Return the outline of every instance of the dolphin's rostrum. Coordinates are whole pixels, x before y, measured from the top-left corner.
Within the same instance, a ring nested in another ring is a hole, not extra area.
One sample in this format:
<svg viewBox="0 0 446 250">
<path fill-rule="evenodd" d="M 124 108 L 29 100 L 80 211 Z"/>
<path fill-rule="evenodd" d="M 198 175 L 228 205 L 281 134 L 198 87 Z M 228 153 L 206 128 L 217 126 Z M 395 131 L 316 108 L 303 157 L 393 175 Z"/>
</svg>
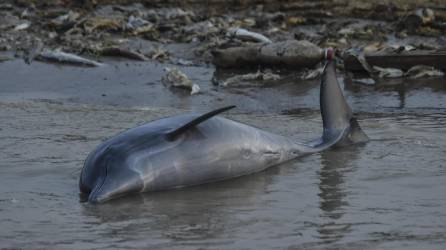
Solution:
<svg viewBox="0 0 446 250">
<path fill-rule="evenodd" d="M 227 119 L 216 115 L 233 107 L 228 107 L 213 111 L 203 115 L 191 114 L 170 117 L 150 122 L 146 124 L 126 131 L 104 142 L 88 155 L 82 170 L 79 184 L 81 193 L 87 195 L 90 203 L 102 202 L 131 193 L 145 192 L 170 189 L 196 185 L 233 178 L 257 172 L 303 155 L 318 152 L 334 146 L 342 146 L 366 141 L 369 139 L 361 129 L 343 95 L 337 80 L 334 61 L 328 61 L 323 72 L 320 90 L 320 104 L 323 123 L 323 134 L 321 138 L 309 143 L 300 143 L 283 136 L 270 133 L 251 126 Z"/>
</svg>

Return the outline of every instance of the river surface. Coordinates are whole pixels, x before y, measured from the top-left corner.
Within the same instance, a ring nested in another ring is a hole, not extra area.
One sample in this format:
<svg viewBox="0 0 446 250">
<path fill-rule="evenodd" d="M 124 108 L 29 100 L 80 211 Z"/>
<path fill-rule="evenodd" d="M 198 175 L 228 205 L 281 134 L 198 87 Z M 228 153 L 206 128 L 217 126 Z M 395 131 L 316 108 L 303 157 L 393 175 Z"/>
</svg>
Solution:
<svg viewBox="0 0 446 250">
<path fill-rule="evenodd" d="M 188 91 L 168 89 L 159 82 L 164 65 L 151 63 L 133 64 L 114 62 L 103 68 L 92 69 L 34 63 L 30 66 L 16 60 L 0 63 L 0 225 L 0 248 L 29 249 L 308 249 L 446 249 L 446 84 L 445 79 L 392 82 L 371 86 L 355 85 L 343 80 L 347 98 L 358 116 L 360 124 L 371 139 L 370 143 L 310 155 L 256 174 L 227 181 L 178 190 L 135 195 L 96 205 L 80 202 L 78 187 L 79 174 L 87 154 L 102 141 L 121 131 L 161 117 L 193 111 L 204 111 L 230 104 L 237 104 L 239 108 L 222 115 L 273 132 L 305 141 L 319 136 L 321 132 L 317 81 L 301 82 L 286 82 L 276 86 L 258 87 L 219 88 L 210 83 L 214 69 L 210 67 L 190 67 L 182 68 L 204 89 L 201 95 L 189 96 Z"/>
</svg>

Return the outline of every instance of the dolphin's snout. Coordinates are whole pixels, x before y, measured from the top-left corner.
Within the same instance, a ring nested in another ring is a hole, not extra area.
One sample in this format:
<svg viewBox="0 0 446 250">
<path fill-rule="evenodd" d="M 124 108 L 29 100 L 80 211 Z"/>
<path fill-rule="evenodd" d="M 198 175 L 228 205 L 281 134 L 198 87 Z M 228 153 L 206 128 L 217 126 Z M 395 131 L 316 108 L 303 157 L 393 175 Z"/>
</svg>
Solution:
<svg viewBox="0 0 446 250">
<path fill-rule="evenodd" d="M 93 204 L 97 204 L 102 203 L 110 199 L 111 199 L 111 197 L 106 195 L 94 193 L 91 193 L 88 198 L 88 202 Z"/>
<path fill-rule="evenodd" d="M 97 178 L 94 188 L 87 194 L 88 196 L 87 201 L 93 203 L 98 203 L 102 202 L 106 200 L 106 196 L 104 192 L 103 191 L 104 185 L 106 181 L 106 176 L 101 176 Z"/>
<path fill-rule="evenodd" d="M 100 203 L 128 194 L 133 193 L 137 193 L 141 191 L 143 187 L 143 183 L 140 177 L 132 171 L 124 171 L 119 173 L 119 175 L 113 176 L 107 176 L 102 182 L 99 182 L 89 195 L 88 198 L 88 202 L 95 204 Z"/>
</svg>

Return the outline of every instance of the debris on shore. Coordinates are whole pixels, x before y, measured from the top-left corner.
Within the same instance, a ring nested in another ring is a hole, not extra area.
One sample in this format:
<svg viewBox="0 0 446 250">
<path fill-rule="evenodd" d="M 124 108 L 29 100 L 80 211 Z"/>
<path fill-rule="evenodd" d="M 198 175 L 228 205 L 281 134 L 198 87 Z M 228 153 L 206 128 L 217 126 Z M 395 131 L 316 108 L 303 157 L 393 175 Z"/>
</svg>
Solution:
<svg viewBox="0 0 446 250">
<path fill-rule="evenodd" d="M 0 62 L 2 62 L 12 60 L 12 58 L 7 56 L 0 55 Z"/>
<path fill-rule="evenodd" d="M 100 53 L 101 55 L 106 56 L 117 57 L 121 57 L 133 60 L 145 61 L 149 60 L 146 56 L 139 52 L 126 49 L 124 49 L 117 47 L 108 47 L 100 49 Z"/>
<path fill-rule="evenodd" d="M 424 50 L 412 48 L 408 50 L 405 48 L 409 46 L 401 46 L 396 49 L 387 47 L 377 51 L 365 53 L 366 52 L 356 52 L 352 50 L 345 54 L 343 58 L 346 71 L 363 71 L 372 72 L 371 66 L 375 66 L 383 68 L 399 68 L 405 70 L 407 70 L 417 65 L 424 65 L 446 70 L 446 50 Z"/>
<path fill-rule="evenodd" d="M 259 82 L 269 82 L 276 81 L 281 79 L 281 76 L 268 71 L 269 72 L 261 72 L 260 70 L 255 73 L 251 73 L 240 75 L 236 75 L 226 79 L 226 80 L 222 81 L 219 85 L 225 87 L 234 86 L 238 86 L 246 84 L 248 82 L 252 82 L 254 81 L 258 83 Z"/>
<path fill-rule="evenodd" d="M 50 61 L 64 63 L 68 64 L 81 65 L 94 67 L 103 66 L 104 64 L 73 54 L 64 52 L 60 50 L 51 50 L 45 49 L 37 55 L 36 59 L 38 60 L 45 61 Z"/>
<path fill-rule="evenodd" d="M 402 70 L 401 69 L 393 68 L 384 68 L 376 66 L 373 66 L 373 68 L 377 73 L 378 71 L 378 77 L 381 78 L 398 78 L 403 76 L 404 74 Z"/>
<path fill-rule="evenodd" d="M 250 41 L 264 43 L 273 43 L 270 39 L 259 33 L 254 32 L 246 30 L 247 29 L 237 28 L 232 28 L 228 30 L 227 34 L 229 38 L 235 38 L 239 39 L 243 41 Z"/>
<path fill-rule="evenodd" d="M 303 80 L 311 80 L 316 79 L 321 76 L 324 69 L 323 67 L 319 67 L 315 69 L 307 69 L 304 73 L 300 78 Z"/>
<path fill-rule="evenodd" d="M 297 71 L 302 79 L 316 79 L 321 69 L 314 69 L 327 55 L 325 48 L 332 47 L 341 53 L 358 47 L 362 53 L 343 57 L 339 64 L 347 71 L 366 71 L 378 77 L 401 77 L 401 72 L 389 68 L 398 69 L 403 72 L 402 77 L 422 77 L 439 76 L 446 68 L 446 9 L 433 0 L 407 1 L 388 2 L 379 0 L 375 2 L 360 0 L 351 1 L 341 0 L 335 2 L 320 0 L 287 1 L 283 2 L 246 0 L 240 1 L 227 9 L 227 2 L 210 0 L 206 2 L 187 0 L 180 4 L 168 1 L 143 1 L 136 3 L 130 0 L 87 0 L 83 1 L 67 0 L 38 1 L 32 0 L 5 0 L 0 5 L 0 50 L 12 53 L 30 63 L 34 58 L 81 65 L 98 66 L 103 64 L 86 58 L 91 57 L 110 56 L 139 61 L 155 60 L 180 65 L 200 64 L 205 65 L 211 63 L 217 68 L 249 68 L 255 71 L 266 68 L 290 68 Z M 435 69 L 407 74 L 407 70 L 418 65 L 424 65 Z M 40 41 L 47 48 L 60 48 L 59 51 L 42 50 L 34 41 Z"/>
<path fill-rule="evenodd" d="M 415 79 L 429 77 L 442 77 L 444 76 L 444 72 L 437 69 L 433 67 L 424 65 L 417 65 L 410 68 L 406 73 L 405 71 L 404 76 L 410 78 Z"/>
<path fill-rule="evenodd" d="M 183 72 L 176 68 L 165 68 L 166 74 L 162 77 L 161 81 L 168 86 L 189 89 L 190 91 L 190 95 L 198 94 L 200 91 L 200 86 L 196 84 L 191 81 Z"/>
</svg>

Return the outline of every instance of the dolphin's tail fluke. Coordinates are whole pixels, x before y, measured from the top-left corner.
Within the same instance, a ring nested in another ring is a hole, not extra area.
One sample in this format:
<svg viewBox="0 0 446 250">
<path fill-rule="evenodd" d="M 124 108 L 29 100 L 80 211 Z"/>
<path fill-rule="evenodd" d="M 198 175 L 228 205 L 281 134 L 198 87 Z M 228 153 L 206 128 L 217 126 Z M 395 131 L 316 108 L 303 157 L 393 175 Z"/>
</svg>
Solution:
<svg viewBox="0 0 446 250">
<path fill-rule="evenodd" d="M 323 135 L 320 139 L 311 143 L 311 145 L 315 150 L 320 151 L 332 146 L 342 146 L 369 141 L 367 135 L 363 132 L 354 116 L 350 107 L 346 101 L 343 94 L 337 79 L 336 73 L 335 60 L 328 60 L 322 73 L 320 89 L 320 107 L 323 123 Z"/>
</svg>

